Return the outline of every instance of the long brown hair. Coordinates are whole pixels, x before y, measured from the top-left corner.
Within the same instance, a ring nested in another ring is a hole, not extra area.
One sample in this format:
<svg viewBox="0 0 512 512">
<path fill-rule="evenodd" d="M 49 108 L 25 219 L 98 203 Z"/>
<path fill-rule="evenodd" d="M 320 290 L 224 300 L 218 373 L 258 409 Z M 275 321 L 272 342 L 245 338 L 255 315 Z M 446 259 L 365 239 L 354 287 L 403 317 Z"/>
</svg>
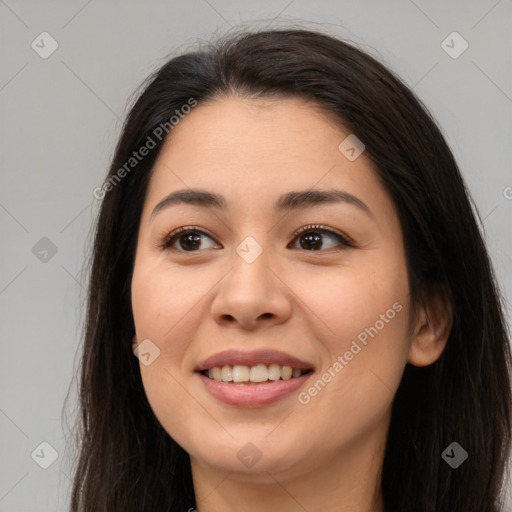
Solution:
<svg viewBox="0 0 512 512">
<path fill-rule="evenodd" d="M 499 512 L 511 441 L 511 357 L 500 295 L 470 197 L 450 149 L 426 107 L 401 80 L 367 53 L 334 37 L 313 31 L 292 29 L 236 33 L 219 40 L 205 48 L 170 59 L 148 79 L 128 115 L 107 178 L 112 185 L 104 189 L 91 257 L 91 268 L 79 390 L 80 415 L 76 429 L 79 454 L 74 475 L 71 510 L 75 512 L 186 511 L 195 506 L 189 456 L 159 424 L 145 396 L 137 360 L 131 350 L 134 328 L 130 291 L 139 223 L 151 170 L 165 138 L 154 138 L 155 129 L 165 124 L 191 97 L 200 103 L 228 92 L 248 97 L 269 96 L 296 96 L 315 101 L 362 141 L 397 209 L 403 230 L 413 307 L 432 286 L 445 288 L 453 307 L 453 325 L 445 351 L 434 364 L 421 368 L 407 365 L 394 401 L 381 481 L 386 511 L 409 512 Z M 442 459 L 442 452 L 455 440 L 470 454 L 467 460 L 455 470 Z M 119 171 L 152 134 L 156 146 L 119 180 Z"/>
</svg>

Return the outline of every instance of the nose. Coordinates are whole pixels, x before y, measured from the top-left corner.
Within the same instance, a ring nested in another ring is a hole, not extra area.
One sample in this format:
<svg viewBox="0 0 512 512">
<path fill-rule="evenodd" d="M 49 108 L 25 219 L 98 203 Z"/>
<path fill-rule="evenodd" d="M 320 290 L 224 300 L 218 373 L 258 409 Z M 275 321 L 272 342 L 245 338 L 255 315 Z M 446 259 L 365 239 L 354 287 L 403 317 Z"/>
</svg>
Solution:
<svg viewBox="0 0 512 512">
<path fill-rule="evenodd" d="M 234 255 L 232 268 L 221 281 L 211 307 L 211 313 L 215 321 L 222 326 L 231 326 L 248 330 L 254 330 L 262 326 L 268 327 L 283 323 L 290 317 L 292 293 L 289 287 L 283 280 L 279 268 L 272 268 L 269 251 L 264 250 L 253 262 L 246 261 L 237 254 Z"/>
</svg>

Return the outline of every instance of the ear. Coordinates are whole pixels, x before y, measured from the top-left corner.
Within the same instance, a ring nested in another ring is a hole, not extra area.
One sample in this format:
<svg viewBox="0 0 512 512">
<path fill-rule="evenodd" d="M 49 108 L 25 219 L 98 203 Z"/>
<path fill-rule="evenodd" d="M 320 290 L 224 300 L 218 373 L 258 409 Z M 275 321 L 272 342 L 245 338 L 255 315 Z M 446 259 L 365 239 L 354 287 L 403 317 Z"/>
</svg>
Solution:
<svg viewBox="0 0 512 512">
<path fill-rule="evenodd" d="M 135 334 L 132 341 L 132 351 L 135 350 L 135 349 L 138 344 L 137 338 Z"/>
<path fill-rule="evenodd" d="M 446 346 L 453 322 L 453 314 L 451 302 L 448 298 L 447 294 L 442 290 L 438 289 L 422 299 L 421 304 L 418 310 L 412 331 L 411 344 L 407 361 L 414 366 L 422 367 L 427 366 L 435 362 L 441 355 Z"/>
</svg>

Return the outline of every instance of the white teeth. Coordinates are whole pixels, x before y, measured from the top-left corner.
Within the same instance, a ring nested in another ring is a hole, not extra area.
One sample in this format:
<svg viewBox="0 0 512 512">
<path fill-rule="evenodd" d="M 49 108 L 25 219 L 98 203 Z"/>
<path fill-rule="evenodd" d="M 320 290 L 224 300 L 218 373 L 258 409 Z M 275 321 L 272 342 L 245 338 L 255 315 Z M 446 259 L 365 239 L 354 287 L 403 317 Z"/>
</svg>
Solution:
<svg viewBox="0 0 512 512">
<path fill-rule="evenodd" d="M 222 369 L 219 367 L 214 367 L 213 370 L 213 376 L 209 378 L 213 378 L 214 380 L 221 381 Z"/>
<path fill-rule="evenodd" d="M 232 367 L 230 366 L 223 366 L 221 370 L 221 380 L 225 382 L 229 382 L 233 381 L 232 372 Z"/>
<path fill-rule="evenodd" d="M 275 364 L 271 364 L 268 369 L 268 378 L 273 381 L 278 380 L 281 378 L 281 368 L 279 365 Z"/>
<path fill-rule="evenodd" d="M 249 381 L 250 372 L 249 367 L 241 365 L 234 365 L 232 374 L 233 376 L 233 381 L 236 382 L 245 382 Z"/>
<path fill-rule="evenodd" d="M 293 373 L 292 367 L 288 366 L 283 366 L 281 369 L 281 378 L 284 380 L 288 380 L 292 378 L 292 371 Z"/>
<path fill-rule="evenodd" d="M 307 371 L 297 368 L 293 368 L 287 365 L 283 366 L 274 363 L 269 365 L 260 364 L 250 367 L 246 365 L 227 365 L 220 367 L 209 368 L 205 373 L 209 378 L 213 380 L 225 382 L 246 383 L 251 382 L 258 383 L 270 381 L 276 381 L 280 379 L 285 380 L 299 377 Z"/>
<path fill-rule="evenodd" d="M 251 367 L 250 372 L 250 381 L 253 382 L 264 382 L 268 380 L 268 371 L 266 365 L 262 364 L 259 364 L 259 365 Z"/>
</svg>

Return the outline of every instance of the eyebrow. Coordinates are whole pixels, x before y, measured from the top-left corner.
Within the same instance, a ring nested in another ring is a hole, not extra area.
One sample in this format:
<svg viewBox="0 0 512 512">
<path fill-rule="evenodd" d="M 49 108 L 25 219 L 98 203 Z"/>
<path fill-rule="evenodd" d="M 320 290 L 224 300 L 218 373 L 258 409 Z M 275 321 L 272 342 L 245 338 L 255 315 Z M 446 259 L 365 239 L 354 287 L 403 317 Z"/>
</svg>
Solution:
<svg viewBox="0 0 512 512">
<path fill-rule="evenodd" d="M 344 203 L 354 206 L 373 218 L 373 214 L 367 205 L 361 200 L 348 192 L 336 189 L 329 189 L 327 190 L 314 190 L 292 191 L 282 195 L 278 198 L 274 205 L 274 209 L 276 213 L 288 212 L 293 210 L 312 207 L 323 204 L 329 204 Z M 151 214 L 150 221 L 161 211 L 176 205 L 186 204 L 206 208 L 213 208 L 221 210 L 228 210 L 228 203 L 222 195 L 199 189 L 184 189 L 172 192 L 165 197 L 156 205 Z"/>
</svg>

